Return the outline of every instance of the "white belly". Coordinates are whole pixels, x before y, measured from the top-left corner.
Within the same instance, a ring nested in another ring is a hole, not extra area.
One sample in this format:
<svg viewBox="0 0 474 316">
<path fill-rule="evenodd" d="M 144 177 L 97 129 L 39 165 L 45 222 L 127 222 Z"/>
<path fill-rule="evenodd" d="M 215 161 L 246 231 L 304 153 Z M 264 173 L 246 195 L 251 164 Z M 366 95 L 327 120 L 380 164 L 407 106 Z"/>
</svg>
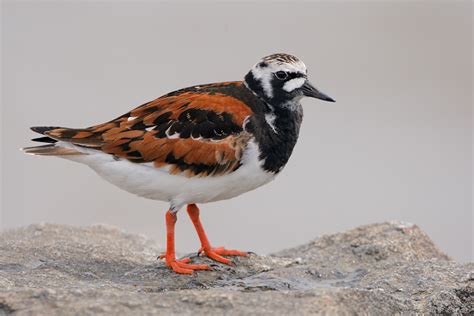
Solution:
<svg viewBox="0 0 474 316">
<path fill-rule="evenodd" d="M 236 171 L 226 175 L 207 177 L 188 177 L 170 174 L 166 168 L 155 168 L 151 164 L 133 163 L 123 159 L 115 160 L 113 156 L 94 150 L 88 150 L 81 148 L 81 151 L 87 151 L 88 155 L 74 156 L 64 156 L 69 159 L 86 164 L 98 173 L 104 179 L 122 189 L 129 192 L 146 198 L 170 202 L 173 208 L 177 210 L 186 204 L 193 203 L 203 203 L 228 199 L 257 188 L 269 182 L 274 179 L 275 174 L 264 171 L 261 167 L 262 161 L 258 160 L 259 154 L 258 146 L 253 142 L 249 142 L 242 159 L 242 164 Z M 72 145 L 63 144 L 69 147 Z"/>
</svg>

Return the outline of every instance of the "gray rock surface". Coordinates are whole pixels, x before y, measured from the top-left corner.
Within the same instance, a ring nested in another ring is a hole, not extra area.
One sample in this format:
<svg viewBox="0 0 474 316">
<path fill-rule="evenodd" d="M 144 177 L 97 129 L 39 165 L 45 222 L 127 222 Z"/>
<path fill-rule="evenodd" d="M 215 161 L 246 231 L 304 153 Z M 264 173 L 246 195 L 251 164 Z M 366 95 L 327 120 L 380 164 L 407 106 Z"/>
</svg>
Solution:
<svg viewBox="0 0 474 316">
<path fill-rule="evenodd" d="M 474 314 L 474 264 L 458 264 L 439 251 L 430 239 L 415 225 L 392 222 L 360 227 L 346 232 L 323 236 L 302 246 L 282 251 L 270 256 L 252 255 L 248 258 L 235 258 L 236 266 L 213 265 L 214 270 L 197 272 L 192 276 L 176 275 L 155 258 L 161 251 L 154 242 L 140 236 L 127 234 L 113 227 L 100 225 L 84 228 L 46 224 L 34 225 L 0 233 L 0 315 L 59 315 L 82 314 L 132 315 L 153 314 L 218 315 L 292 315 L 325 313 L 330 314 L 392 314 L 397 313 Z M 195 257 L 193 261 L 211 263 L 207 258 Z"/>
</svg>

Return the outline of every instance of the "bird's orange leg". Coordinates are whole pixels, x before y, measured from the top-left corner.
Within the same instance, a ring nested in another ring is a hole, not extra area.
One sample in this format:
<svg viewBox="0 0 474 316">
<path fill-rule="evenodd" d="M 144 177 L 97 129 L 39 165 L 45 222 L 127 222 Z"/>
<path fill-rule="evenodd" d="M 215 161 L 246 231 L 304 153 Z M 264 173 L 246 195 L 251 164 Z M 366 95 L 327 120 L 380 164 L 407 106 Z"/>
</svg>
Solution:
<svg viewBox="0 0 474 316">
<path fill-rule="evenodd" d="M 173 271 L 180 274 L 192 274 L 194 270 L 208 270 L 212 269 L 207 265 L 203 264 L 187 264 L 191 260 L 188 258 L 177 260 L 175 256 L 174 235 L 174 230 L 175 224 L 177 220 L 177 216 L 175 212 L 167 211 L 166 216 L 167 246 L 165 255 L 160 256 L 160 258 L 165 258 L 167 266 L 172 268 Z"/>
<path fill-rule="evenodd" d="M 228 250 L 223 247 L 213 248 L 210 243 L 199 218 L 199 208 L 194 204 L 189 204 L 187 207 L 187 211 L 194 225 L 198 235 L 201 243 L 201 247 L 198 252 L 201 253 L 203 252 L 206 256 L 216 261 L 226 264 L 233 264 L 231 260 L 230 260 L 221 256 L 248 256 L 248 253 L 246 252 L 235 250 Z"/>
</svg>

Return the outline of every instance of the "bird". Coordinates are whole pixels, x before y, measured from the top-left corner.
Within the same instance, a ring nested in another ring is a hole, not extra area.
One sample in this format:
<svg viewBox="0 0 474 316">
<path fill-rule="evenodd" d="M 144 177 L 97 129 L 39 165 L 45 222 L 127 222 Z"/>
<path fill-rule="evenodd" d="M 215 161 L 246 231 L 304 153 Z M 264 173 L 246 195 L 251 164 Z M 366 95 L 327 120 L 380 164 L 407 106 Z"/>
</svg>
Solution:
<svg viewBox="0 0 474 316">
<path fill-rule="evenodd" d="M 201 223 L 199 204 L 230 199 L 269 183 L 279 174 L 287 163 L 297 141 L 303 116 L 301 100 L 304 96 L 330 102 L 336 101 L 310 83 L 306 66 L 300 59 L 290 54 L 277 53 L 261 58 L 246 74 L 242 80 L 196 85 L 171 92 L 149 102 L 145 103 L 110 121 L 85 128 L 72 128 L 49 126 L 35 126 L 30 129 L 44 136 L 31 140 L 45 144 L 22 148 L 26 154 L 45 156 L 56 156 L 87 165 L 105 180 L 126 191 L 145 198 L 168 202 L 169 208 L 166 213 L 166 252 L 159 257 L 165 260 L 165 264 L 178 274 L 192 274 L 196 270 L 211 270 L 211 266 L 206 264 L 192 264 L 190 258 L 177 259 L 175 254 L 174 231 L 178 212 L 185 206 L 201 244 L 198 253 L 220 263 L 231 265 L 235 263 L 228 256 L 249 256 L 248 252 L 212 246 Z"/>
</svg>

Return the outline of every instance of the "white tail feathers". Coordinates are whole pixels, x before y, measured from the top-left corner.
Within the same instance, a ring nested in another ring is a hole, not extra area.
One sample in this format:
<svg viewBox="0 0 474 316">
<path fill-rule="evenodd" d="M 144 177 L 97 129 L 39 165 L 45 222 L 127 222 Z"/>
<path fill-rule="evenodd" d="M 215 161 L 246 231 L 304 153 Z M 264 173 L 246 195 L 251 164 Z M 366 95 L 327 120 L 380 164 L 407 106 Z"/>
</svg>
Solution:
<svg viewBox="0 0 474 316">
<path fill-rule="evenodd" d="M 49 145 L 45 145 L 29 147 L 21 148 L 21 150 L 28 154 L 34 155 L 51 156 L 77 155 L 83 155 L 86 153 L 82 153 L 74 149 L 57 146 L 56 144 L 47 144 Z"/>
</svg>

